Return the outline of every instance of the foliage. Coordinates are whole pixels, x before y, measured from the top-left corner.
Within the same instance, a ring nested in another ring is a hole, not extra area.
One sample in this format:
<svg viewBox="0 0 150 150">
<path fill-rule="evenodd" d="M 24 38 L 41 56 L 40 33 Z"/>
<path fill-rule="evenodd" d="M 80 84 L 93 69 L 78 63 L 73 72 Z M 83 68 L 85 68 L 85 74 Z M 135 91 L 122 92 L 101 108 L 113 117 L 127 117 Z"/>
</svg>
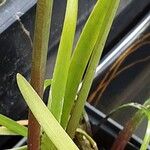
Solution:
<svg viewBox="0 0 150 150">
<path fill-rule="evenodd" d="M 146 117 L 148 121 L 147 126 L 147 127 L 144 139 L 142 144 L 140 150 L 146 150 L 148 148 L 150 141 L 150 104 L 149 106 L 150 102 L 150 99 L 148 99 L 143 105 L 136 103 L 130 103 L 122 105 L 119 107 L 113 110 L 107 117 L 107 118 L 112 114 L 119 110 L 123 110 L 121 109 L 131 107 L 138 109 L 138 112 L 133 116 L 134 120 L 134 122 L 135 123 L 131 124 L 130 128 L 128 128 L 129 131 L 133 131 L 129 134 L 133 133 L 133 132 L 137 127 L 143 119 L 145 117 Z M 123 132 L 125 134 L 121 134 L 120 140 L 115 143 L 112 148 L 112 150 L 119 149 L 124 149 L 124 148 L 128 141 L 127 140 L 129 139 L 124 139 L 124 135 L 125 136 L 128 137 L 128 130 L 127 133 Z M 126 143 L 122 145 L 121 142 L 122 144 L 122 140 L 123 138 L 124 140 L 123 143 Z"/>
<path fill-rule="evenodd" d="M 46 105 L 45 105 L 41 99 L 28 82 L 19 74 L 17 76 L 17 82 L 20 90 L 26 102 L 34 115 L 38 121 L 44 131 L 49 138 L 53 142 L 57 149 L 61 149 L 64 150 L 68 148 L 69 149 L 73 150 L 77 150 L 78 149 L 73 142 L 62 128 L 58 122 L 56 120 L 52 114 L 48 109 Z M 58 130 L 59 132 L 59 137 L 58 134 Z"/>
<path fill-rule="evenodd" d="M 51 10 L 53 2 L 48 0 L 38 0 L 37 11 L 35 33 L 33 44 L 32 70 L 31 75 L 31 84 L 33 88 L 30 85 L 20 74 L 17 74 L 17 80 L 18 86 L 26 102 L 35 118 L 29 116 L 29 121 L 33 121 L 36 126 L 36 119 L 42 128 L 42 142 L 47 146 L 51 146 L 47 149 L 54 149 L 65 150 L 69 149 L 74 150 L 79 148 L 73 143 L 72 139 L 79 123 L 79 120 L 83 111 L 85 103 L 93 78 L 96 68 L 98 64 L 111 26 L 120 0 L 98 0 L 95 5 L 84 27 L 77 43 L 73 49 L 73 46 L 75 33 L 77 20 L 78 6 L 78 0 L 68 0 L 67 2 L 66 11 L 62 33 L 59 45 L 57 58 L 52 79 L 50 80 L 46 80 L 44 85 L 44 77 L 48 45 Z M 1 124 L 7 128 L 3 128 L 3 133 L 9 134 L 9 129 L 11 134 L 19 134 L 26 136 L 27 132 L 27 128 L 16 123 L 12 120 L 4 118 L 5 120 L 5 124 Z M 42 97 L 43 91 L 51 84 L 48 102 L 48 106 L 45 105 L 40 97 Z M 29 122 L 30 132 L 34 129 Z M 11 122 L 13 126 L 8 126 Z M 33 137 L 36 139 L 39 137 Z"/>
</svg>

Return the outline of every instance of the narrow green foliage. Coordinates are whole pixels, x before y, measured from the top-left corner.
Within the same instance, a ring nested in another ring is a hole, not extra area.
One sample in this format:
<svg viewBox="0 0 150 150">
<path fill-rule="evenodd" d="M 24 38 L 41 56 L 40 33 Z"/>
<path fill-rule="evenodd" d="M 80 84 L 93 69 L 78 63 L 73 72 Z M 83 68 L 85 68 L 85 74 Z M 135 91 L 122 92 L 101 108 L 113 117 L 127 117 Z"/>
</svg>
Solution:
<svg viewBox="0 0 150 150">
<path fill-rule="evenodd" d="M 21 147 L 10 149 L 11 150 L 27 150 L 27 145 Z"/>
<path fill-rule="evenodd" d="M 57 150 L 57 149 L 51 141 L 48 136 L 44 133 L 43 134 L 41 138 L 41 150 Z"/>
<path fill-rule="evenodd" d="M 52 81 L 51 79 L 46 79 L 44 82 L 44 92 L 46 88 L 51 85 Z"/>
<path fill-rule="evenodd" d="M 142 145 L 140 149 L 141 150 L 147 150 L 148 147 L 150 142 L 150 113 L 149 111 L 148 123 L 145 135 Z"/>
<path fill-rule="evenodd" d="M 3 127 L 0 127 L 0 135 L 19 135 L 16 133 L 11 131 L 5 127 L 1 126 Z"/>
<path fill-rule="evenodd" d="M 150 98 L 144 103 L 144 107 L 146 107 L 147 111 L 148 123 L 147 128 L 143 142 L 141 147 L 140 150 L 146 150 L 150 142 L 150 108 L 149 110 L 150 106 Z"/>
<path fill-rule="evenodd" d="M 62 33 L 59 47 L 58 52 L 56 63 L 53 76 L 53 80 L 51 81 L 51 86 L 48 103 L 48 107 L 51 111 L 57 120 L 60 121 L 62 112 L 65 88 L 68 74 L 68 70 L 72 51 L 73 44 L 75 31 L 76 27 L 77 16 L 78 8 L 78 0 L 68 0 L 67 3 L 66 11 Z M 52 150 L 56 149 L 55 147 L 49 139 L 46 134 L 42 134 L 41 145 L 42 143 L 41 148 L 44 149 L 52 149 Z M 45 84 L 46 85 L 47 83 L 47 86 L 50 82 L 46 81 Z"/>
<path fill-rule="evenodd" d="M 26 136 L 27 136 L 27 128 L 26 127 L 19 124 L 15 121 L 7 117 L 0 114 L 0 125 L 4 126 L 5 127 L 11 131 L 19 135 Z"/>
<path fill-rule="evenodd" d="M 98 5 L 102 6 L 100 8 L 104 15 L 104 19 L 103 17 L 100 27 L 99 35 L 96 42 L 94 46 L 94 49 L 87 69 L 84 77 L 81 89 L 79 92 L 77 100 L 74 107 L 72 111 L 71 117 L 69 121 L 67 129 L 67 133 L 73 138 L 75 131 L 78 126 L 79 120 L 83 111 L 86 100 L 90 89 L 95 72 L 97 66 L 99 62 L 103 49 L 111 26 L 117 10 L 119 3 L 120 0 L 114 0 L 108 1 L 104 0 Z M 109 19 L 108 17 L 109 15 Z"/>
<path fill-rule="evenodd" d="M 78 149 L 71 139 L 66 133 L 49 110 L 38 95 L 31 86 L 25 79 L 24 77 L 19 74 L 17 74 L 17 82 L 20 90 L 24 98 L 30 109 L 38 121 L 42 128 L 46 134 L 56 147 L 59 150 L 69 150 L 67 149 L 74 150 L 78 150 Z M 33 100 L 34 98 L 34 102 Z"/>
<path fill-rule="evenodd" d="M 145 108 L 145 106 L 138 103 L 127 103 L 129 104 L 124 104 L 111 111 L 108 115 L 109 116 L 115 113 L 116 111 L 121 110 L 124 108 L 133 107 L 138 109 L 139 110 L 143 112 L 141 113 L 145 113 L 143 111 Z"/>
<path fill-rule="evenodd" d="M 52 80 L 44 80 L 45 74 L 49 36 L 53 0 L 38 0 L 36 18 L 33 47 L 31 77 L 31 86 L 21 74 L 17 74 L 17 80 L 18 86 L 31 112 L 29 115 L 29 125 L 28 149 L 57 150 L 79 150 L 72 140 L 72 139 L 78 126 L 79 120 L 83 111 L 86 100 L 91 86 L 95 71 L 99 61 L 113 20 L 120 0 L 98 0 L 92 12 L 87 21 L 75 48 L 73 52 L 73 46 L 77 20 L 78 6 L 78 0 L 67 0 L 66 10 L 63 28 L 58 51 L 57 57 Z M 8 118 L 0 114 L 0 125 L 5 126 L 0 128 L 0 135 L 18 135 L 27 136 L 27 128 Z M 51 86 L 48 101 L 48 106 L 46 106 L 42 100 L 43 92 L 50 84 Z M 84 135 L 95 145 L 92 139 L 84 132 L 78 129 L 78 132 Z M 27 146 L 16 148 L 16 150 L 26 150 Z M 145 144 L 147 144 L 149 139 L 148 133 L 145 137 Z M 138 109 L 144 110 L 147 114 L 147 109 L 146 109 L 140 105 Z M 78 89 L 82 80 L 82 86 L 79 92 Z M 41 134 L 40 125 L 43 129 Z M 68 133 L 66 133 L 64 129 L 66 129 Z"/>
<path fill-rule="evenodd" d="M 72 50 L 75 32 L 76 26 L 77 17 L 78 7 L 78 0 L 67 0 L 67 4 L 65 18 L 64 22 L 63 29 L 59 46 L 57 58 L 53 76 L 49 97 L 48 107 L 51 111 L 57 120 L 60 122 L 62 111 L 64 99 L 65 89 L 67 80 L 68 72 Z"/>
<path fill-rule="evenodd" d="M 74 52 L 72 58 L 69 70 L 68 78 L 67 82 L 66 91 L 64 99 L 64 102 L 63 111 L 61 123 L 64 128 L 66 128 L 70 113 L 76 97 L 78 91 L 79 85 L 82 79 L 89 60 L 94 48 L 100 33 L 102 37 L 103 36 L 102 32 L 108 30 L 108 26 L 104 26 L 112 22 L 106 21 L 109 20 L 113 18 L 111 14 L 111 13 L 114 14 L 112 10 L 109 10 L 110 6 L 110 4 L 114 6 L 114 2 L 105 0 L 100 0 L 99 2 L 98 0 L 85 26 L 82 32 Z M 100 43 L 104 45 L 104 41 L 106 40 L 104 40 Z M 107 20 L 106 19 L 107 16 Z"/>
</svg>

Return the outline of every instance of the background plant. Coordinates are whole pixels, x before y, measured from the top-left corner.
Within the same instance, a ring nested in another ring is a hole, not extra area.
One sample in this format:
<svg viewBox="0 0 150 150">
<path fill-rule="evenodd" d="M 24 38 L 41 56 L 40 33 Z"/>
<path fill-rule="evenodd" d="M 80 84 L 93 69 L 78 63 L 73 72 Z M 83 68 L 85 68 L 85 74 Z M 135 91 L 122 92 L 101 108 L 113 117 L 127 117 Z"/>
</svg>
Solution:
<svg viewBox="0 0 150 150">
<path fill-rule="evenodd" d="M 140 150 L 146 150 L 150 142 L 150 136 L 149 132 L 150 128 L 149 124 L 150 122 L 149 113 L 150 115 L 150 108 L 149 110 L 150 104 L 150 99 L 148 99 L 148 101 L 147 99 L 143 105 L 134 103 L 127 104 L 123 105 L 116 109 L 111 113 L 110 114 L 114 113 L 116 110 L 121 109 L 125 107 L 134 107 L 138 109 L 138 110 L 134 115 L 126 124 L 124 128 L 119 134 L 112 147 L 112 150 L 114 150 L 118 149 L 123 150 L 127 144 L 127 143 L 130 139 L 135 130 L 137 129 L 139 125 L 143 120 L 146 117 L 148 121 L 147 127 L 145 135 L 144 140 L 143 142 Z"/>
</svg>

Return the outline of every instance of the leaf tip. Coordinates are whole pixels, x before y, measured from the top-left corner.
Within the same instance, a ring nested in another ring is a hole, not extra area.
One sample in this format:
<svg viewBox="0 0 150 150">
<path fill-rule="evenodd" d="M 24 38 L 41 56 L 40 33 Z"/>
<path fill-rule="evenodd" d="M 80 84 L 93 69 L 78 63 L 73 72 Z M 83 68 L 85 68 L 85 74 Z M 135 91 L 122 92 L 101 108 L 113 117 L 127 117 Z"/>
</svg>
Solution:
<svg viewBox="0 0 150 150">
<path fill-rule="evenodd" d="M 22 78 L 24 77 L 19 73 L 18 72 L 16 76 L 17 82 Z"/>
<path fill-rule="evenodd" d="M 16 76 L 17 80 L 20 78 L 21 74 L 19 73 L 18 72 Z"/>
<path fill-rule="evenodd" d="M 20 90 L 20 85 L 22 81 L 24 78 L 20 73 L 17 73 L 16 78 L 17 84 Z"/>
</svg>

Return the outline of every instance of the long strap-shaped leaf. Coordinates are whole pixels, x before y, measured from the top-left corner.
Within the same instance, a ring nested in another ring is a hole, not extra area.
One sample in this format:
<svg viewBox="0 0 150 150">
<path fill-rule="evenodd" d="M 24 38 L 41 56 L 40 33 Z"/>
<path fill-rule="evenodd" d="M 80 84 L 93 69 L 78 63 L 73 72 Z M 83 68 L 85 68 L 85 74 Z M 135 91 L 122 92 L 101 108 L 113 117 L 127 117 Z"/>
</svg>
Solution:
<svg viewBox="0 0 150 150">
<path fill-rule="evenodd" d="M 48 107 L 51 111 L 57 120 L 60 121 L 61 117 L 64 99 L 65 89 L 67 80 L 68 72 L 71 56 L 74 38 L 76 26 L 77 17 L 78 7 L 78 0 L 67 0 L 67 5 L 64 23 L 63 29 L 62 33 L 59 47 L 58 52 L 56 63 L 53 76 L 50 93 L 48 105 Z"/>
<path fill-rule="evenodd" d="M 46 106 L 38 95 L 31 86 L 25 79 L 22 75 L 18 74 L 17 75 L 17 82 L 20 90 L 24 98 L 30 109 L 41 126 L 49 138 L 51 140 L 58 150 L 78 150 L 78 149 L 71 139 L 63 129 L 52 114 Z"/>
<path fill-rule="evenodd" d="M 27 150 L 27 146 L 26 145 L 21 147 L 10 149 L 8 150 Z"/>
<path fill-rule="evenodd" d="M 15 121 L 5 116 L 0 114 L 0 125 L 1 125 L 5 127 L 11 131 L 18 134 L 18 135 L 27 136 L 27 128 L 26 127 L 21 125 Z"/>
<path fill-rule="evenodd" d="M 1 126 L 3 127 L 0 127 L 0 135 L 18 135 L 18 134 L 12 131 L 11 131 L 5 127 Z"/>
<path fill-rule="evenodd" d="M 105 43 L 109 32 L 118 7 L 119 3 L 120 0 L 113 0 L 109 1 L 105 0 L 100 2 L 102 3 L 101 8 L 105 14 L 105 16 L 103 20 L 97 41 L 95 45 L 94 50 L 91 57 L 88 67 L 85 74 L 80 92 L 79 92 L 77 100 L 74 107 L 72 111 L 71 117 L 69 121 L 67 129 L 67 133 L 72 137 L 74 136 L 74 134 L 79 122 L 79 120 L 83 111 L 86 100 L 92 83 L 95 71 L 100 59 Z"/>
<path fill-rule="evenodd" d="M 45 90 L 45 89 L 51 85 L 52 81 L 51 79 L 46 79 L 44 82 L 44 92 Z"/>
<path fill-rule="evenodd" d="M 94 47 L 98 38 L 99 34 L 102 34 L 103 31 L 108 28 L 106 23 L 110 24 L 109 19 L 109 18 L 113 16 L 110 16 L 113 11 L 111 10 L 110 9 L 110 4 L 114 6 L 113 2 L 115 1 L 102 0 L 98 0 L 87 22 L 85 26 L 78 42 L 74 53 L 72 59 L 70 66 L 67 84 L 66 89 L 65 97 L 64 101 L 64 105 L 62 117 L 62 126 L 65 128 L 67 124 L 72 107 L 78 90 L 78 88 L 84 73 Z M 105 40 L 100 43 L 103 45 Z M 107 21 L 106 19 L 107 16 Z"/>
</svg>

